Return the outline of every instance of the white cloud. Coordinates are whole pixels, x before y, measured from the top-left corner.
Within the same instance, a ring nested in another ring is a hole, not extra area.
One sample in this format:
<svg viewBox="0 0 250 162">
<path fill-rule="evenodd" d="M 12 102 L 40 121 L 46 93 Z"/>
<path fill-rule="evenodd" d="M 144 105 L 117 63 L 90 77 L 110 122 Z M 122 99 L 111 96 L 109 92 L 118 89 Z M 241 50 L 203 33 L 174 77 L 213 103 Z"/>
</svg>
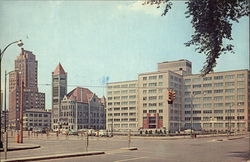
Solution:
<svg viewBox="0 0 250 162">
<path fill-rule="evenodd" d="M 149 5 L 151 4 L 143 5 L 143 2 L 145 1 L 137 1 L 126 5 L 119 5 L 116 7 L 120 10 L 126 11 L 127 9 L 127 11 L 142 12 L 146 14 L 157 16 L 160 16 L 161 15 L 163 11 L 162 10 L 162 6 L 161 8 L 157 8 L 157 5 Z"/>
</svg>

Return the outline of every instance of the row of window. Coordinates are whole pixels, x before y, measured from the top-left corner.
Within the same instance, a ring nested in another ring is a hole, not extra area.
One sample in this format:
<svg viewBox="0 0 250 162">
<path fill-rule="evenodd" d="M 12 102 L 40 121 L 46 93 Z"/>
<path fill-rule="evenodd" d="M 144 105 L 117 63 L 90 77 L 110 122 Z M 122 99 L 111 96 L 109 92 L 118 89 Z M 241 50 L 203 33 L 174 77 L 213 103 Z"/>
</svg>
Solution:
<svg viewBox="0 0 250 162">
<path fill-rule="evenodd" d="M 136 120 L 136 118 L 120 118 L 122 119 L 118 118 L 114 118 L 116 119 L 108 119 L 108 122 L 115 122 L 124 121 L 128 121 L 135 122 Z"/>
<path fill-rule="evenodd" d="M 238 117 L 230 116 L 225 116 L 225 118 L 222 116 L 218 116 L 213 118 L 211 117 L 202 117 L 204 118 L 200 117 L 193 117 L 194 122 L 195 121 L 204 119 L 202 120 L 205 121 L 218 121 L 227 120 L 225 121 L 232 120 L 237 120 L 235 119 L 239 120 L 243 120 L 245 119 L 244 116 L 236 116 Z M 191 117 L 185 117 L 185 121 L 190 121 L 191 119 Z"/>
<path fill-rule="evenodd" d="M 132 93 L 130 94 L 135 93 L 136 93 L 136 90 L 134 89 L 130 89 L 132 90 L 128 90 L 114 91 L 108 91 L 107 94 L 110 95 L 115 94 L 113 95 L 124 94 Z"/>
<path fill-rule="evenodd" d="M 211 114 L 213 112 L 216 114 L 220 114 L 224 113 L 224 110 L 202 110 L 204 111 L 199 110 L 195 110 L 194 109 L 193 114 L 201 114 L 203 111 L 203 114 Z M 237 113 L 244 113 L 244 109 L 236 109 L 238 110 L 232 109 L 227 109 L 226 108 L 225 113 L 235 113 L 237 110 Z M 185 111 L 185 114 L 191 114 L 191 111 Z"/>
<path fill-rule="evenodd" d="M 237 74 L 237 76 L 235 75 L 227 75 L 223 76 L 223 75 L 211 77 L 196 78 L 189 79 L 185 79 L 185 81 L 184 79 L 185 83 L 196 82 L 200 82 L 201 80 L 205 81 L 209 81 L 214 79 L 215 80 L 231 79 L 235 79 L 236 77 L 239 78 L 245 78 L 245 74 Z"/>
<path fill-rule="evenodd" d="M 108 116 L 136 116 L 136 113 L 134 112 L 130 112 L 132 113 L 108 113 Z"/>
<path fill-rule="evenodd" d="M 119 99 L 123 100 L 130 99 L 135 99 L 136 97 L 136 95 L 132 95 L 128 96 L 118 96 L 112 97 L 108 97 L 108 100 L 121 100 Z"/>
<path fill-rule="evenodd" d="M 112 110 L 116 111 L 123 110 L 121 111 L 128 110 L 136 110 L 136 107 L 115 107 L 113 108 L 108 108 L 108 111 L 112 111 Z"/>
<path fill-rule="evenodd" d="M 195 89 L 196 88 L 200 88 L 205 87 L 203 88 L 214 87 L 212 86 L 217 87 L 225 87 L 223 86 L 227 87 L 234 86 L 236 85 L 235 82 L 224 82 L 226 83 L 220 82 L 221 83 L 217 83 L 211 84 L 213 83 L 202 84 L 186 85 L 185 86 L 186 89 L 192 88 L 191 87 Z M 237 82 L 237 86 L 243 86 L 245 82 L 243 81 L 239 81 Z"/>
<path fill-rule="evenodd" d="M 126 102 L 108 102 L 108 103 L 109 106 L 116 105 L 114 106 L 119 105 L 135 105 L 136 103 L 136 101 L 128 101 L 130 102 L 124 101 Z"/>
<path fill-rule="evenodd" d="M 214 90 L 210 90 L 198 91 L 193 91 L 194 96 L 195 95 L 199 95 L 201 94 L 206 95 L 214 93 L 214 94 L 225 93 L 235 93 L 235 89 L 218 89 Z M 191 94 L 191 92 L 189 91 L 184 93 L 186 97 L 187 96 L 190 96 Z M 243 90 L 241 89 L 240 89 L 237 91 L 241 93 L 244 92 L 244 88 Z"/>
<path fill-rule="evenodd" d="M 236 107 L 234 106 L 239 107 L 244 106 L 244 102 L 237 102 L 237 104 L 234 103 L 234 102 L 231 102 L 227 103 L 223 104 L 225 103 L 217 103 L 211 104 L 213 103 L 198 104 L 191 104 L 193 105 L 189 104 L 185 104 L 184 107 L 187 108 L 192 108 L 190 107 L 197 108 L 205 108 L 220 107 L 225 107 L 223 106 L 228 107 Z"/>
<path fill-rule="evenodd" d="M 143 77 L 144 82 L 146 80 L 156 80 L 158 78 L 159 79 L 163 79 L 163 75 L 157 75 L 159 76 L 155 75 L 154 76 L 150 76 L 146 77 L 148 76 Z"/>
<path fill-rule="evenodd" d="M 136 87 L 136 84 L 124 84 L 120 85 L 116 85 L 112 86 L 110 84 L 107 88 L 109 89 L 114 88 L 129 88 L 127 87 L 131 88 Z"/>
<path fill-rule="evenodd" d="M 224 96 L 226 97 L 222 96 L 206 97 L 196 97 L 192 99 L 193 102 L 197 102 L 208 101 L 214 101 L 212 100 L 216 101 L 220 101 L 224 99 L 227 100 L 234 100 L 236 97 L 233 95 L 229 95 L 231 96 Z M 238 94 L 237 99 L 241 99 L 245 98 L 244 95 L 239 95 Z M 191 98 L 189 97 L 187 98 L 185 98 L 184 101 L 187 102 L 191 102 Z"/>
<path fill-rule="evenodd" d="M 26 117 L 48 117 L 50 115 L 46 114 L 40 114 L 34 113 L 36 114 L 29 113 L 31 114 L 25 114 Z"/>
<path fill-rule="evenodd" d="M 143 103 L 143 107 L 156 107 L 157 106 L 162 107 L 163 105 L 163 103 Z"/>
</svg>

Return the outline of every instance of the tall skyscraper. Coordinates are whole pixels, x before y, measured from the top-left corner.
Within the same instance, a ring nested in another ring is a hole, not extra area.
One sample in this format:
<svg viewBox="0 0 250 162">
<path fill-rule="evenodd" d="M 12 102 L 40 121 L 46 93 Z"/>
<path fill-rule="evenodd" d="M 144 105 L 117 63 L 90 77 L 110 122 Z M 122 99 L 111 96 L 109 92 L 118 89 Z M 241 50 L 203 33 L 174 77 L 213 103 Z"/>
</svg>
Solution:
<svg viewBox="0 0 250 162">
<path fill-rule="evenodd" d="M 52 121 L 52 129 L 54 130 L 58 129 L 60 120 L 61 104 L 61 100 L 62 102 L 63 98 L 67 93 L 67 74 L 64 70 L 61 64 L 59 63 L 52 74 Z"/>
<path fill-rule="evenodd" d="M 37 65 L 38 63 L 36 59 L 34 54 L 30 51 L 24 50 L 23 47 L 20 54 L 15 61 L 15 70 L 10 73 L 9 76 L 9 123 L 11 128 L 15 129 L 19 129 L 20 113 L 21 107 L 23 104 L 23 112 L 34 109 L 41 110 L 45 110 L 45 93 L 42 93 L 38 92 L 37 81 L 38 80 L 37 73 Z"/>
</svg>

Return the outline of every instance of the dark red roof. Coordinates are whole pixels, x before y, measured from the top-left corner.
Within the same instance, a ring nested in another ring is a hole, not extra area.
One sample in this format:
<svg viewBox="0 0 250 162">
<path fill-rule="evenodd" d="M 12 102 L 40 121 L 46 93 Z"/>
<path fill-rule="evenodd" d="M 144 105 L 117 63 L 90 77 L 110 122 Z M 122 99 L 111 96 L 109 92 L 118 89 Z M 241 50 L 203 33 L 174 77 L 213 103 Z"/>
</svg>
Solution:
<svg viewBox="0 0 250 162">
<path fill-rule="evenodd" d="M 61 64 L 59 63 L 53 73 L 53 75 L 66 74 Z"/>
<path fill-rule="evenodd" d="M 78 102 L 88 103 L 92 98 L 94 94 L 94 93 L 89 90 L 90 89 L 79 87 L 78 87 L 74 89 L 66 95 L 67 98 L 73 100 L 77 101 Z"/>
</svg>

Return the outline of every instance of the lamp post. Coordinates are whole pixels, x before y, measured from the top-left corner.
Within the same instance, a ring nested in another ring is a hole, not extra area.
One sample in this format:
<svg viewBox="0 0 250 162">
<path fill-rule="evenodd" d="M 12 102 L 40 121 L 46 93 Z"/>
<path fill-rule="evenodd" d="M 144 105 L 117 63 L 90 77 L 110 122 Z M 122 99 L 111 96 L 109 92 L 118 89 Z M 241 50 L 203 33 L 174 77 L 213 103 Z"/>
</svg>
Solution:
<svg viewBox="0 0 250 162">
<path fill-rule="evenodd" d="M 15 41 L 9 44 L 5 47 L 3 51 L 2 52 L 0 48 L 0 92 L 1 90 L 1 68 L 2 58 L 4 53 L 8 47 L 14 44 L 16 44 L 20 47 L 23 46 L 23 43 L 20 39 L 19 41 Z M 0 148 L 3 148 L 2 135 L 2 128 L 0 123 Z M 2 111 L 2 101 L 0 98 L 0 120 L 2 123 L 2 113 L 1 115 Z"/>
</svg>

